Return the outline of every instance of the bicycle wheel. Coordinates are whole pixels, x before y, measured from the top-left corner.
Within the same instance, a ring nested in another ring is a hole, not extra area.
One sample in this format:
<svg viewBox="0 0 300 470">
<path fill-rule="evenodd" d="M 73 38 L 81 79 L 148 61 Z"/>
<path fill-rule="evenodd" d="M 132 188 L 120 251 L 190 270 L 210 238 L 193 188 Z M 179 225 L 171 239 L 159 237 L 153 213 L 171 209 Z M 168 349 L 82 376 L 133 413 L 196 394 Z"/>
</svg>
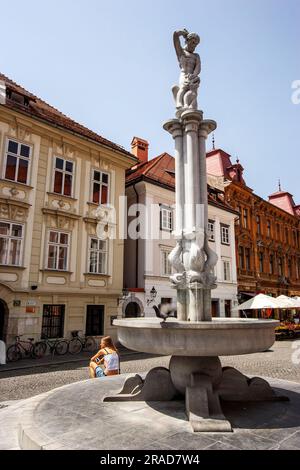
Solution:
<svg viewBox="0 0 300 470">
<path fill-rule="evenodd" d="M 15 362 L 21 359 L 22 359 L 22 354 L 20 349 L 18 345 L 11 345 L 7 350 L 7 358 L 8 362 Z"/>
<path fill-rule="evenodd" d="M 96 343 L 94 338 L 92 337 L 88 337 L 87 339 L 86 337 L 85 345 L 85 349 L 90 352 L 93 352 L 96 348 Z"/>
<path fill-rule="evenodd" d="M 65 355 L 67 353 L 68 349 L 69 346 L 67 341 L 63 340 L 60 341 L 56 343 L 58 344 L 55 345 L 55 349 L 54 349 L 56 354 L 61 355 Z"/>
<path fill-rule="evenodd" d="M 35 343 L 33 346 L 33 356 L 36 358 L 40 358 L 44 356 L 46 352 L 47 348 L 47 346 L 45 342 L 40 341 L 40 342 Z"/>
<path fill-rule="evenodd" d="M 83 348 L 81 341 L 77 338 L 73 338 L 69 343 L 69 352 L 72 354 L 79 354 L 82 350 L 82 346 Z"/>
</svg>

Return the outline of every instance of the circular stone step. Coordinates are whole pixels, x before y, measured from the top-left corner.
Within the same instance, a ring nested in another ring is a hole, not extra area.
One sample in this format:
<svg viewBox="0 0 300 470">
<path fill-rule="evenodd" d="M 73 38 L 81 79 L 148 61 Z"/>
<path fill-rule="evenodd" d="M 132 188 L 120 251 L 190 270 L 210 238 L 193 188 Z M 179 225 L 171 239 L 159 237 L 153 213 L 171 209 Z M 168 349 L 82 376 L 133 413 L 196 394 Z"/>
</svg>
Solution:
<svg viewBox="0 0 300 470">
<path fill-rule="evenodd" d="M 57 449 L 83 449 L 110 450 L 143 449 L 147 450 L 174 449 L 268 449 L 277 448 L 292 449 L 300 447 L 300 384 L 283 380 L 267 379 L 277 392 L 290 397 L 290 402 L 230 403 L 224 404 L 224 412 L 233 425 L 234 433 L 193 433 L 185 415 L 184 401 L 144 403 L 146 402 L 103 402 L 103 397 L 120 391 L 125 380 L 131 374 L 91 380 L 75 383 L 56 389 L 28 400 L 19 421 L 19 444 L 22 449 L 52 450 Z"/>
</svg>

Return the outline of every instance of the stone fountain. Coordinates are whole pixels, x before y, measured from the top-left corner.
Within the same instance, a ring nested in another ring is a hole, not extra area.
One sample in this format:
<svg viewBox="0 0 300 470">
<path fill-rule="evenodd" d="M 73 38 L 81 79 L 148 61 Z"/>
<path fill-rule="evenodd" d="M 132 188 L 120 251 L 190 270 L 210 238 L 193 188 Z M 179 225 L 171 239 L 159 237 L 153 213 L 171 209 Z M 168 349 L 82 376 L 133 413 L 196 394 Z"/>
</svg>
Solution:
<svg viewBox="0 0 300 470">
<path fill-rule="evenodd" d="M 103 401 L 167 401 L 185 398 L 186 412 L 194 431 L 232 431 L 231 423 L 223 415 L 221 401 L 255 401 L 284 399 L 278 397 L 266 381 L 260 378 L 248 378 L 232 367 L 222 368 L 219 356 L 248 354 L 268 350 L 274 342 L 276 321 L 232 318 L 211 318 L 211 290 L 217 286 L 214 271 L 218 258 L 208 244 L 208 229 L 206 159 L 206 138 L 216 127 L 216 121 L 203 119 L 203 112 L 198 109 L 197 98 L 200 81 L 201 61 L 195 50 L 201 40 L 197 34 L 184 30 L 174 32 L 174 45 L 180 68 L 179 84 L 172 89 L 176 107 L 176 117 L 166 122 L 163 127 L 171 134 L 175 142 L 176 204 L 176 226 L 174 234 L 177 243 L 169 258 L 173 268 L 173 273 L 170 280 L 177 293 L 177 318 L 161 322 L 158 318 L 126 319 L 115 320 L 119 340 L 124 346 L 137 351 L 171 356 L 169 369 L 160 367 L 152 369 L 143 380 L 139 375 L 128 378 L 118 395 L 105 397 Z"/>
</svg>

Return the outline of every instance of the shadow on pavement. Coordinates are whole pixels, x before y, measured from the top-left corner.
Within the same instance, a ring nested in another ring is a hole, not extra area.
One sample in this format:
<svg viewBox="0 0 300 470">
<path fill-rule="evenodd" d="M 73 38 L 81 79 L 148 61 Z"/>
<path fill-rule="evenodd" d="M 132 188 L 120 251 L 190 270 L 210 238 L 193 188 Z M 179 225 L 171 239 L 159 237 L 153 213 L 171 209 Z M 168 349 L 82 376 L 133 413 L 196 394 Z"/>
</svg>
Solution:
<svg viewBox="0 0 300 470">
<path fill-rule="evenodd" d="M 222 409 L 225 416 L 231 423 L 234 429 L 272 429 L 295 428 L 300 426 L 300 395 L 292 391 L 273 387 L 278 395 L 284 395 L 289 397 L 290 401 L 273 402 L 222 402 Z M 173 402 L 146 402 L 150 407 L 163 414 L 171 417 L 177 414 L 177 418 L 185 420 L 184 412 L 185 408 L 184 401 L 175 401 Z"/>
<path fill-rule="evenodd" d="M 80 369 L 84 367 L 88 367 L 89 360 L 93 353 L 85 353 L 86 356 L 70 361 L 68 357 L 64 360 L 63 359 L 59 362 L 54 361 L 52 364 L 50 355 L 47 363 L 43 363 L 38 360 L 33 359 L 30 363 L 26 364 L 26 368 L 22 368 L 22 361 L 20 361 L 20 369 L 16 363 L 15 368 L 13 368 L 15 363 L 8 363 L 7 366 L 0 366 L 0 381 L 5 378 L 23 376 L 37 374 L 44 374 L 55 371 L 74 370 Z M 144 360 L 163 356 L 143 353 L 137 353 L 129 350 L 122 353 L 120 362 L 122 372 L 122 362 L 128 362 L 140 360 Z M 6 367 L 11 367 L 14 369 L 6 369 Z"/>
</svg>

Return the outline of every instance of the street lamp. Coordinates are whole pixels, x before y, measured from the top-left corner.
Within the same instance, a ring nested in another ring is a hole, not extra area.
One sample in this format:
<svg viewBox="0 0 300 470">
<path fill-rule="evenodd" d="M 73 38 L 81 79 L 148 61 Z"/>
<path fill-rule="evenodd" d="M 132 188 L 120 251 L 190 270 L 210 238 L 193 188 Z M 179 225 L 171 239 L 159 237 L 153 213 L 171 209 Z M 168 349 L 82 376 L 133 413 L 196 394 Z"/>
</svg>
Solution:
<svg viewBox="0 0 300 470">
<path fill-rule="evenodd" d="M 150 297 L 151 298 L 147 299 L 147 305 L 151 304 L 155 299 L 157 295 L 157 292 L 154 286 L 153 286 L 150 292 Z"/>
</svg>

